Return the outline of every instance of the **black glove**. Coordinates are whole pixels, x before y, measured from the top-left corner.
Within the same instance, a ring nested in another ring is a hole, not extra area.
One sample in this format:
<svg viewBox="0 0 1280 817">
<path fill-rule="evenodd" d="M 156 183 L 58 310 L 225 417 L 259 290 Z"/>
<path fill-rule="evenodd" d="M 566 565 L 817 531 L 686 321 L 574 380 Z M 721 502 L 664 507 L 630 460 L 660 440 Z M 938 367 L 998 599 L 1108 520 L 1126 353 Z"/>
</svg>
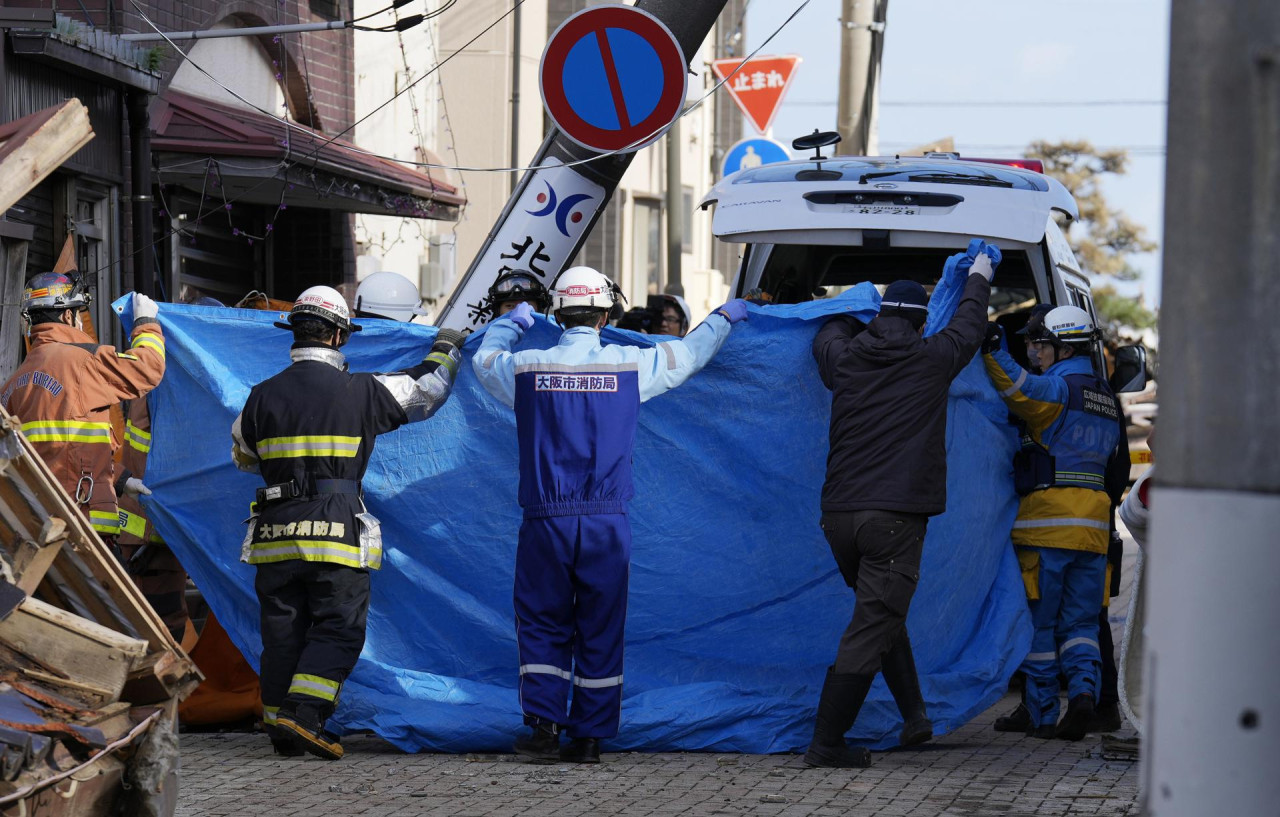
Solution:
<svg viewBox="0 0 1280 817">
<path fill-rule="evenodd" d="M 1002 328 L 997 322 L 989 322 L 987 328 L 982 344 L 981 350 L 984 354 L 988 354 L 1000 349 L 1002 345 L 1002 341 L 1004 333 Z"/>
<path fill-rule="evenodd" d="M 433 345 L 433 351 L 438 347 L 444 347 L 439 350 L 447 354 L 454 349 L 460 349 L 465 341 L 467 335 L 461 331 L 445 328 L 441 328 Z"/>
</svg>

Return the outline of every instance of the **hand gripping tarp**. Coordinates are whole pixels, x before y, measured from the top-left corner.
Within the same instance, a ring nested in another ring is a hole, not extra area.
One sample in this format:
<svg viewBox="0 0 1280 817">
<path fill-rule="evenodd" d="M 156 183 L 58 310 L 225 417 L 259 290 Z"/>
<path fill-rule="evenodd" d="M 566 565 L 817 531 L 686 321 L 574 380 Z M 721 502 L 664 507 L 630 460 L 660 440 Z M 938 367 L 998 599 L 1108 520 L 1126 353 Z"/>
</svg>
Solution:
<svg viewBox="0 0 1280 817">
<path fill-rule="evenodd" d="M 826 461 L 830 396 L 817 376 L 809 345 L 824 316 L 845 311 L 866 320 L 877 310 L 879 295 L 866 283 L 834 299 L 792 306 L 754 307 L 713 362 L 685 385 L 642 406 L 634 461 L 637 492 L 630 514 L 634 535 L 621 734 L 607 748 L 765 753 L 802 750 L 808 743 L 821 684 L 854 605 L 819 528 L 819 497 Z M 370 729 L 404 750 L 479 751 L 508 749 L 520 726 L 512 598 L 514 554 L 521 512 L 516 503 L 517 448 L 513 413 L 485 393 L 471 373 L 472 337 L 452 398 L 434 418 L 379 438 L 365 482 L 367 505 L 382 522 L 386 558 L 374 578 L 367 641 L 359 664 L 341 691 L 337 720 L 347 730 Z M 236 471 L 230 461 L 230 426 L 252 386 L 286 367 L 291 335 L 272 326 L 276 313 L 163 304 L 159 316 L 167 338 L 168 370 L 153 398 L 147 510 L 238 647 L 256 668 L 261 650 L 253 568 L 238 561 L 247 509 L 261 478 Z M 928 708 L 938 733 L 953 730 L 992 704 L 1004 692 L 1031 639 L 1024 593 L 1008 536 L 1016 509 L 1010 467 L 1015 441 L 1002 406 L 977 360 L 954 382 L 948 415 L 949 511 L 931 521 L 909 625 Z M 390 371 L 418 363 L 436 335 L 433 327 L 371 319 L 343 350 L 355 371 Z M 882 748 L 894 744 L 901 719 L 879 678 L 851 736 Z M 522 343 L 547 348 L 559 338 L 556 325 L 539 319 Z M 954 310 L 961 282 L 945 280 L 934 295 L 934 309 Z M 648 337 L 609 329 L 607 342 L 646 344 Z M 128 325 L 128 297 L 116 304 Z"/>
</svg>

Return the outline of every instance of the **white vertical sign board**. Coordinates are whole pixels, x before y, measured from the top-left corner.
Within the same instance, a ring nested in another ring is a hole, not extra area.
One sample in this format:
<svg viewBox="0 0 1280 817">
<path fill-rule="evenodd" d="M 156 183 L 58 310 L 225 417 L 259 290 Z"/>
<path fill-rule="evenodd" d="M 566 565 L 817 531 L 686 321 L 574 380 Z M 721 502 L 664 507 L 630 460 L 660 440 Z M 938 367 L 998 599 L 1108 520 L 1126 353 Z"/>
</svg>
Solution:
<svg viewBox="0 0 1280 817">
<path fill-rule="evenodd" d="M 514 270 L 529 270 L 549 289 L 557 273 L 567 265 L 606 196 L 605 189 L 554 158 L 543 159 L 544 169 L 536 170 L 510 213 L 469 273 L 437 322 L 438 326 L 469 332 L 479 329 L 488 319 L 482 308 L 490 287 L 501 274 Z"/>
</svg>

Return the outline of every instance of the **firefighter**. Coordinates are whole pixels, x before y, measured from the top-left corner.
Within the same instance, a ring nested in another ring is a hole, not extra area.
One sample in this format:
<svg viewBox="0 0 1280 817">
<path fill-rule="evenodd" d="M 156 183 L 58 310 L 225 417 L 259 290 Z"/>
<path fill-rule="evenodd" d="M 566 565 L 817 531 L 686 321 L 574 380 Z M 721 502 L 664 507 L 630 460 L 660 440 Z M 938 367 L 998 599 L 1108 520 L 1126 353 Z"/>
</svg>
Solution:
<svg viewBox="0 0 1280 817">
<path fill-rule="evenodd" d="M 501 274 L 489 289 L 483 305 L 483 312 L 492 319 L 499 318 L 513 310 L 521 303 L 529 303 L 535 312 L 544 313 L 551 307 L 551 297 L 546 288 L 532 272 L 524 270 L 514 270 Z"/>
<path fill-rule="evenodd" d="M 188 649 L 191 645 L 184 643 L 190 623 L 186 599 L 187 573 L 151 522 L 140 501 L 141 496 L 151 496 L 151 491 L 143 482 L 151 444 L 151 395 L 125 401 L 124 412 L 126 421 L 121 463 L 123 474 L 116 482 L 131 486 L 119 492 L 119 544 L 122 558 L 130 575 L 153 609 L 161 618 L 174 640 Z M 210 297 L 201 297 L 193 302 L 198 305 L 224 307 L 222 303 Z M 194 629 L 190 638 L 194 642 Z"/>
<path fill-rule="evenodd" d="M 262 654 L 260 668 L 264 721 L 277 753 L 292 756 L 304 751 L 336 761 L 344 754 L 338 735 L 326 727 L 344 682 L 356 664 L 364 642 L 371 570 L 380 568 L 382 556 L 380 525 L 363 504 L 361 482 L 373 451 L 376 436 L 430 417 L 447 401 L 459 366 L 462 334 L 442 328 L 424 361 L 412 368 L 388 374 L 350 373 L 340 348 L 360 326 L 352 323 L 346 303 L 335 289 L 321 285 L 304 290 L 280 327 L 292 331 L 291 367 L 254 387 L 232 427 L 232 456 L 239 469 L 260 474 L 267 485 L 257 490 L 241 559 L 257 567 L 256 589 L 261 609 Z"/>
<path fill-rule="evenodd" d="M 112 432 L 109 409 L 123 400 L 140 398 L 159 384 L 165 369 L 165 341 L 157 319 L 158 307 L 151 298 L 137 293 L 133 297 L 134 326 L 127 352 L 95 343 L 83 329 L 80 314 L 89 307 L 92 297 L 78 276 L 43 272 L 30 279 L 23 296 L 22 313 L 29 324 L 31 351 L 24 362 L 0 390 L 0 404 L 22 421 L 22 431 L 99 535 L 113 547 L 120 530 L 113 451 L 121 445 Z M 140 479 L 130 477 L 120 480 L 120 489 L 126 493 L 142 491 Z"/>
<path fill-rule="evenodd" d="M 515 751 L 535 761 L 599 762 L 599 739 L 616 736 L 619 725 L 631 531 L 626 512 L 633 493 L 631 464 L 639 404 L 681 384 L 707 364 L 728 337 L 731 325 L 747 318 L 747 306 L 741 299 L 726 303 L 684 339 L 661 342 L 651 348 L 601 344 L 599 334 L 620 294 L 615 284 L 595 269 L 575 266 L 561 274 L 552 293 L 554 316 L 565 330 L 553 348 L 510 351 L 534 324 L 533 307 L 525 302 L 488 327 L 472 365 L 481 383 L 495 398 L 515 409 L 520 459 L 519 503 L 524 507 L 516 555 L 514 599 L 519 654 L 520 702 L 530 734 L 515 741 Z M 561 730 L 566 724 L 570 742 L 561 749 Z"/>
<path fill-rule="evenodd" d="M 1076 306 L 1060 306 L 1048 312 L 1026 335 L 1043 375 L 1028 374 L 1002 347 L 1002 328 L 991 322 L 983 346 L 984 364 L 990 379 L 1012 412 L 1025 422 L 1031 445 L 1022 447 L 1015 468 L 1015 483 L 1022 497 L 1012 534 L 1027 592 L 1034 630 L 1031 650 L 1021 668 L 1026 678 L 1024 702 L 1030 718 L 1029 732 L 1037 737 L 1081 740 L 1094 717 L 1100 678 L 1099 618 L 1106 592 L 1107 553 L 1110 540 L 1111 499 L 1106 490 L 1106 468 L 1119 440 L 1119 407 L 1106 381 L 1095 373 L 1090 355 L 1099 336 L 1090 315 Z M 1058 723 L 1058 671 L 1068 678 L 1068 710 Z"/>
</svg>

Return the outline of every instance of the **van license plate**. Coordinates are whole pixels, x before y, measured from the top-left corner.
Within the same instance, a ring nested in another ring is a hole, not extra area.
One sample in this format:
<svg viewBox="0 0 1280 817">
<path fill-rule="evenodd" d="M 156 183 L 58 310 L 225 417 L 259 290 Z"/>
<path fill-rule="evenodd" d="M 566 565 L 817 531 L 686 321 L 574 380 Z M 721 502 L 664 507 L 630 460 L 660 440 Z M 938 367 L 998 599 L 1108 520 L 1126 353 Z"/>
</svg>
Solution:
<svg viewBox="0 0 1280 817">
<path fill-rule="evenodd" d="M 844 212 L 862 215 L 897 215 L 910 216 L 919 214 L 919 207 L 915 205 L 877 204 L 858 204 L 846 205 Z"/>
</svg>

